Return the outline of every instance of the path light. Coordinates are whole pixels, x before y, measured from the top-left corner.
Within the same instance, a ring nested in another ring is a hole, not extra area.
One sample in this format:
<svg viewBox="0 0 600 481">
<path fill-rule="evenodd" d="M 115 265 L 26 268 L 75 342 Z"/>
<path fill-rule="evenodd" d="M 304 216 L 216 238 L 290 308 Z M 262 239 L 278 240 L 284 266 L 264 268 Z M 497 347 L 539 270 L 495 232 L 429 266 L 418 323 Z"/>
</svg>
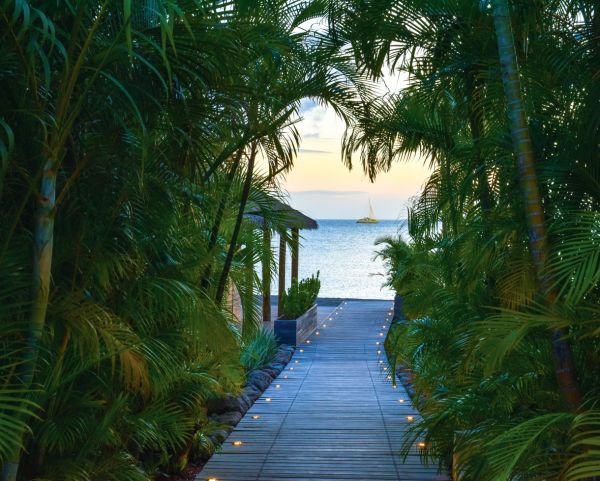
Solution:
<svg viewBox="0 0 600 481">
<path fill-rule="evenodd" d="M 380 337 L 384 335 L 384 333 L 380 332 L 379 335 Z"/>
<path fill-rule="evenodd" d="M 412 416 L 407 416 L 406 419 L 408 422 L 412 422 L 414 419 L 414 417 Z"/>
<path fill-rule="evenodd" d="M 207 481 L 220 481 L 216 478 L 207 478 Z"/>
<path fill-rule="evenodd" d="M 381 343 L 378 341 L 377 340 L 376 345 L 379 345 Z"/>
<path fill-rule="evenodd" d="M 276 384 L 275 388 L 276 387 L 278 389 L 282 386 L 280 384 Z"/>
<path fill-rule="evenodd" d="M 284 375 L 284 379 L 288 379 L 288 375 Z"/>
<path fill-rule="evenodd" d="M 380 355 L 381 354 L 381 350 L 377 350 L 377 354 Z"/>
<path fill-rule="evenodd" d="M 298 362 L 299 364 L 299 360 L 298 360 L 293 361 L 297 364 Z"/>
<path fill-rule="evenodd" d="M 304 349 L 302 349 L 298 350 L 302 353 L 304 352 Z"/>
<path fill-rule="evenodd" d="M 310 340 L 306 340 L 306 344 L 310 344 L 311 341 Z"/>
<path fill-rule="evenodd" d="M 242 446 L 243 444 L 244 443 L 240 440 L 236 440 L 232 442 L 232 445 L 237 446 Z"/>
<path fill-rule="evenodd" d="M 250 417 L 254 420 L 256 420 L 260 419 L 261 416 L 259 415 L 253 415 Z"/>
<path fill-rule="evenodd" d="M 424 442 L 420 442 L 416 444 L 418 445 L 417 446 L 422 449 L 426 447 L 426 443 Z"/>
<path fill-rule="evenodd" d="M 379 360 L 379 363 L 382 364 L 383 364 L 383 360 Z"/>
<path fill-rule="evenodd" d="M 389 368 L 385 367 L 383 369 L 384 371 L 388 371 L 386 370 Z"/>
<path fill-rule="evenodd" d="M 294 367 L 290 367 L 289 370 L 292 371 L 294 370 Z"/>
<path fill-rule="evenodd" d="M 320 334 L 319 331 L 316 331 L 315 334 L 318 335 Z"/>
<path fill-rule="evenodd" d="M 391 380 L 392 378 L 389 374 L 387 377 L 388 380 Z"/>
<path fill-rule="evenodd" d="M 392 387 L 394 388 L 392 389 L 397 389 L 398 386 L 394 384 Z"/>
<path fill-rule="evenodd" d="M 272 400 L 272 398 L 268 397 L 266 398 L 265 399 L 266 402 L 271 402 Z"/>
<path fill-rule="evenodd" d="M 398 399 L 399 403 L 403 403 L 406 401 L 403 399 L 399 399 L 399 401 Z"/>
<path fill-rule="evenodd" d="M 326 328 L 328 326 L 325 324 L 323 324 L 323 328 Z"/>
</svg>

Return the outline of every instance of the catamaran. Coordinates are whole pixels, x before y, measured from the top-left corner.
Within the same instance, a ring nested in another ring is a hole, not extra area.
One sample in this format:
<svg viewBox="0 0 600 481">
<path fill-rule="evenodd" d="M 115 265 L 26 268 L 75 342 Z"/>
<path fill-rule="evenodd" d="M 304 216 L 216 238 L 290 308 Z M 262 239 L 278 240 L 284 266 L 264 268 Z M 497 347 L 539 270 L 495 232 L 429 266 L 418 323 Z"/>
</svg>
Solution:
<svg viewBox="0 0 600 481">
<path fill-rule="evenodd" d="M 371 203 L 371 202 L 369 198 L 369 212 L 368 216 L 357 220 L 356 222 L 362 224 L 375 224 L 379 222 L 375 217 Z"/>
</svg>

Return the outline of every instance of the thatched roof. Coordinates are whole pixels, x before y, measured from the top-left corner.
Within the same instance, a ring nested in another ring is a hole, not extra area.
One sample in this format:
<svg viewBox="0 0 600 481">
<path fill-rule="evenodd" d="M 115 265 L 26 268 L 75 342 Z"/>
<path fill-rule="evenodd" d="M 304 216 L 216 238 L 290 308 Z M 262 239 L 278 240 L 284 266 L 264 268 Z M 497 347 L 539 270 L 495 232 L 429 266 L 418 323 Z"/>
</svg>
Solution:
<svg viewBox="0 0 600 481">
<path fill-rule="evenodd" d="M 271 198 L 269 202 L 268 210 L 274 213 L 277 218 L 277 224 L 289 229 L 296 228 L 300 230 L 311 230 L 318 229 L 318 223 L 313 219 L 307 216 L 301 212 L 282 202 L 276 199 Z M 255 206 L 257 207 L 246 214 L 245 217 L 260 225 L 264 224 L 264 218 L 261 210 L 259 206 Z"/>
</svg>

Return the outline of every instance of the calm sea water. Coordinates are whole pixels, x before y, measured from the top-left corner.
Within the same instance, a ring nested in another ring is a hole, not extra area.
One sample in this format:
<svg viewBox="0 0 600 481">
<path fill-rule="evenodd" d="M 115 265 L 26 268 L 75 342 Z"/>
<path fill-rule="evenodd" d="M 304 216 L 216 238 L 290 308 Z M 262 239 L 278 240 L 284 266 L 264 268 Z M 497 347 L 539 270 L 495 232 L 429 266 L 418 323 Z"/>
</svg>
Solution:
<svg viewBox="0 0 600 481">
<path fill-rule="evenodd" d="M 299 274 L 302 279 L 320 270 L 321 286 L 320 297 L 358 298 L 371 299 L 390 299 L 394 296 L 392 290 L 381 286 L 385 281 L 385 270 L 382 260 L 373 258 L 378 247 L 374 245 L 376 238 L 391 235 L 406 234 L 406 220 L 381 221 L 377 224 L 358 224 L 353 220 L 318 220 L 319 229 L 301 232 L 301 245 L 299 257 Z M 273 279 L 273 294 L 277 293 L 277 280 Z M 287 261 L 288 272 L 286 285 L 289 286 L 289 270 L 290 262 L 289 257 Z M 279 239 L 275 238 L 274 245 L 278 245 Z"/>
</svg>

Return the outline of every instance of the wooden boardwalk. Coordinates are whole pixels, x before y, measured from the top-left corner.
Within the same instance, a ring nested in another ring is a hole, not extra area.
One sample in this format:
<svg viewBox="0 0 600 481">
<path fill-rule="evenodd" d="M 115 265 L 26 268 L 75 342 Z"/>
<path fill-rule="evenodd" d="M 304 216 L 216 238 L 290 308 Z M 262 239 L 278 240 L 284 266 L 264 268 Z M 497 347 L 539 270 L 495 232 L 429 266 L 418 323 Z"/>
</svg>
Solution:
<svg viewBox="0 0 600 481">
<path fill-rule="evenodd" d="M 223 481 L 323 481 L 330 480 L 377 481 L 392 480 L 415 481 L 450 480 L 448 476 L 437 474 L 437 467 L 423 465 L 420 460 L 417 445 L 405 461 L 398 455 L 411 415 L 417 420 L 418 416 L 403 388 L 393 389 L 381 354 L 384 336 L 389 324 L 391 301 L 349 301 L 342 304 L 326 318 L 321 320 L 319 328 L 307 344 L 298 347 L 291 362 L 249 411 L 224 443 L 222 452 L 215 454 L 198 476 L 197 481 L 212 479 Z M 241 441 L 242 445 L 234 445 L 234 441 Z"/>
</svg>

